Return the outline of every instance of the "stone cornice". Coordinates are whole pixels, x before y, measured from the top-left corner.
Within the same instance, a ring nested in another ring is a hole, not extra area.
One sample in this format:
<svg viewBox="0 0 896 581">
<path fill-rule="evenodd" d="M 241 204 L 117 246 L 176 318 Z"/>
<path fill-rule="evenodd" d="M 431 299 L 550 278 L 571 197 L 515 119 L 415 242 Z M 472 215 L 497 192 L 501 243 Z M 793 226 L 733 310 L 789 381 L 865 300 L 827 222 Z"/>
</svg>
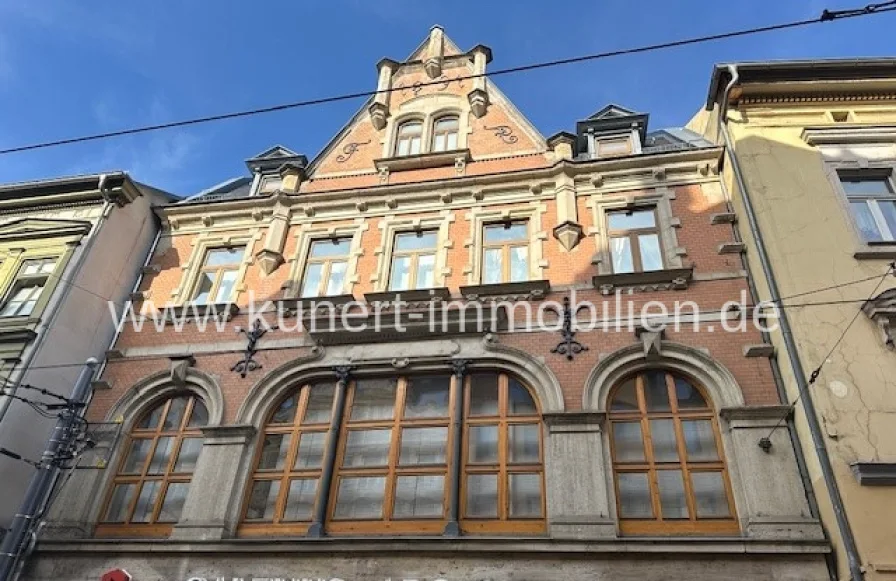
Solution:
<svg viewBox="0 0 896 581">
<path fill-rule="evenodd" d="M 810 145 L 846 144 L 869 143 L 891 143 L 896 142 L 896 125 L 884 125 L 870 126 L 866 125 L 848 126 L 837 125 L 824 127 L 806 127 L 803 131 L 801 136 L 804 141 Z"/>
<path fill-rule="evenodd" d="M 76 203 L 93 202 L 98 203 L 109 202 L 121 207 L 127 205 L 142 194 L 137 185 L 124 173 L 112 173 L 40 181 L 5 185 L 0 186 L 0 212 L 26 208 L 52 208 L 62 205 L 70 205 Z"/>
</svg>

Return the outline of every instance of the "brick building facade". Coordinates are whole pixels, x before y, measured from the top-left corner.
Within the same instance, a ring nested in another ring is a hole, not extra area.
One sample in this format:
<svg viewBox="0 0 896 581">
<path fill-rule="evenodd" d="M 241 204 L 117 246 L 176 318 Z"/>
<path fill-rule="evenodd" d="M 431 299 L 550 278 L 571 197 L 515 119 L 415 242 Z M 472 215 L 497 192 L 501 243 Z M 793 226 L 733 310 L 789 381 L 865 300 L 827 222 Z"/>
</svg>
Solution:
<svg viewBox="0 0 896 581">
<path fill-rule="evenodd" d="M 107 465 L 77 472 L 61 493 L 24 578 L 93 579 L 118 566 L 142 580 L 216 578 L 458 579 L 676 577 L 826 579 L 827 542 L 810 506 L 788 429 L 771 430 L 784 416 L 767 343 L 755 326 L 723 332 L 745 313 L 725 303 L 751 304 L 748 280 L 719 172 L 722 149 L 681 128 L 648 132 L 648 116 L 611 105 L 546 140 L 484 75 L 492 52 L 481 44 L 464 53 L 436 26 L 421 46 L 402 63 L 384 59 L 378 65 L 378 90 L 314 160 L 278 145 L 247 161 L 250 173 L 158 211 L 165 229 L 146 267 L 133 307 L 146 318 L 139 333 L 128 321 L 112 350 L 88 413 L 90 422 L 120 422 L 121 437 L 100 443 Z M 644 326 L 637 315 L 648 302 L 674 312 L 676 301 L 692 301 L 681 329 Z M 247 355 L 247 332 L 259 314 L 272 325 Z M 460 327 L 464 307 L 489 313 L 483 328 Z M 563 307 L 567 297 L 596 305 L 596 315 Z M 334 304 L 335 325 L 313 299 Z M 527 308 L 545 324 L 519 325 Z M 771 433 L 772 447 L 765 451 L 756 443 Z M 426 321 L 434 311 L 444 328 Z M 564 314 L 581 326 L 565 328 Z M 373 330 L 377 311 L 385 327 Z"/>
</svg>

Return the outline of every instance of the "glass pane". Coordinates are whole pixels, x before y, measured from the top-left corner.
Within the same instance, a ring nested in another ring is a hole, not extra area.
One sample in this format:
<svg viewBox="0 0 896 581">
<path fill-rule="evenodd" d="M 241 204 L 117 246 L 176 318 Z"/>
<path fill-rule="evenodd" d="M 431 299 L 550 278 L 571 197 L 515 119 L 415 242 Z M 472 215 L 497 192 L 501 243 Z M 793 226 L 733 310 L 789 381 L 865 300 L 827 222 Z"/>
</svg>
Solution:
<svg viewBox="0 0 896 581">
<path fill-rule="evenodd" d="M 613 273 L 629 273 L 634 272 L 634 265 L 632 256 L 630 239 L 627 237 L 610 238 L 610 245 Z"/>
<path fill-rule="evenodd" d="M 692 472 L 691 477 L 697 515 L 701 518 L 726 517 L 730 516 L 727 496 L 721 472 Z"/>
<path fill-rule="evenodd" d="M 355 387 L 351 415 L 351 421 L 364 420 L 379 420 L 392 419 L 397 385 L 397 379 L 367 379 L 357 382 Z"/>
<path fill-rule="evenodd" d="M 306 432 L 301 435 L 295 465 L 295 469 L 308 469 L 318 468 L 321 466 L 327 434 L 324 432 Z"/>
<path fill-rule="evenodd" d="M 422 289 L 433 288 L 435 285 L 434 277 L 435 255 L 431 254 L 420 254 L 418 258 L 415 289 Z"/>
<path fill-rule="evenodd" d="M 417 518 L 442 517 L 444 510 L 444 475 L 428 475 L 426 476 L 398 476 L 396 484 L 393 514 L 394 518 Z"/>
<path fill-rule="evenodd" d="M 121 470 L 121 474 L 137 474 L 141 473 L 148 455 L 152 443 L 152 439 L 134 439 L 131 444 L 131 448 L 127 458 Z"/>
<path fill-rule="evenodd" d="M 199 280 L 193 302 L 200 304 L 205 304 L 209 301 L 209 296 L 214 285 L 214 274 L 203 272 L 199 274 Z"/>
<path fill-rule="evenodd" d="M 534 401 L 529 391 L 519 381 L 512 377 L 508 377 L 508 413 L 512 415 L 537 415 L 537 409 Z"/>
<path fill-rule="evenodd" d="M 128 510 L 136 488 L 136 484 L 120 484 L 115 486 L 112 496 L 110 500 L 106 516 L 104 520 L 111 523 L 120 523 L 126 521 Z"/>
<path fill-rule="evenodd" d="M 528 263 L 528 246 L 516 246 L 510 248 L 510 282 L 519 282 L 529 280 Z"/>
<path fill-rule="evenodd" d="M 438 119 L 435 125 L 435 131 L 447 132 L 453 130 L 457 130 L 458 124 L 458 117 L 445 117 Z"/>
<path fill-rule="evenodd" d="M 659 238 L 657 234 L 643 234 L 638 237 L 642 266 L 643 271 L 663 270 L 663 262 L 660 247 Z"/>
<path fill-rule="evenodd" d="M 408 155 L 410 147 L 410 143 L 408 139 L 400 138 L 397 143 L 396 156 L 403 156 Z"/>
<path fill-rule="evenodd" d="M 493 373 L 479 373 L 471 375 L 470 405 L 470 416 L 494 416 L 498 415 L 498 375 Z"/>
<path fill-rule="evenodd" d="M 510 223 L 505 223 L 486 225 L 484 232 L 484 241 L 487 243 L 497 243 L 511 241 L 525 240 L 528 238 L 526 222 L 512 222 Z"/>
<path fill-rule="evenodd" d="M 208 421 L 208 412 L 206 407 L 202 401 L 198 399 L 194 399 L 193 407 L 188 427 L 201 427 L 206 425 Z"/>
<path fill-rule="evenodd" d="M 716 461 L 719 459 L 716 445 L 715 436 L 711 420 L 683 420 L 681 423 L 687 451 L 688 461 L 692 462 L 709 461 Z"/>
<path fill-rule="evenodd" d="M 540 424 L 523 424 L 521 425 L 510 425 L 508 428 L 508 442 L 509 462 L 514 463 L 535 463 L 539 462 L 539 440 Z"/>
<path fill-rule="evenodd" d="M 650 433 L 653 446 L 654 460 L 657 462 L 678 462 L 679 459 L 678 454 L 673 420 L 669 419 L 655 419 L 650 421 Z"/>
<path fill-rule="evenodd" d="M 405 290 L 409 290 L 410 286 L 410 268 L 411 256 L 393 256 L 392 269 L 390 280 L 390 290 L 398 291 Z"/>
<path fill-rule="evenodd" d="M 335 261 L 330 264 L 330 271 L 326 291 L 325 290 L 327 296 L 332 296 L 342 294 L 344 291 L 345 286 L 344 284 L 347 267 L 347 262 L 343 261 Z"/>
<path fill-rule="evenodd" d="M 662 515 L 663 519 L 687 519 L 689 515 L 681 470 L 662 470 L 657 472 L 657 480 L 659 491 Z"/>
<path fill-rule="evenodd" d="M 347 256 L 349 252 L 351 242 L 351 238 L 340 238 L 317 240 L 312 242 L 310 250 L 310 257 L 313 258 Z"/>
<path fill-rule="evenodd" d="M 613 422 L 613 432 L 615 456 L 617 462 L 641 462 L 645 460 L 643 439 L 641 431 L 641 426 L 640 422 Z"/>
<path fill-rule="evenodd" d="M 395 243 L 395 250 L 403 251 L 406 250 L 430 250 L 435 248 L 436 244 L 437 235 L 435 231 L 423 231 L 419 232 L 413 232 L 396 234 Z"/>
<path fill-rule="evenodd" d="M 689 381 L 681 377 L 674 377 L 674 387 L 679 409 L 705 409 L 709 407 L 705 400 L 697 388 L 692 385 Z"/>
<path fill-rule="evenodd" d="M 137 428 L 144 429 L 152 429 L 157 427 L 161 418 L 164 408 L 164 403 L 154 408 L 152 411 L 144 416 L 137 426 Z"/>
<path fill-rule="evenodd" d="M 638 229 L 655 227 L 655 215 L 653 210 L 647 210 L 645 211 L 635 211 L 630 213 L 624 212 L 613 212 L 608 215 L 608 221 L 609 229 L 614 231 Z"/>
<path fill-rule="evenodd" d="M 623 155 L 631 152 L 630 139 L 626 138 L 621 139 L 605 139 L 597 140 L 598 149 L 601 156 L 618 155 Z"/>
<path fill-rule="evenodd" d="M 180 518 L 189 488 L 189 483 L 172 483 L 168 485 L 158 519 L 158 522 L 177 522 Z"/>
<path fill-rule="evenodd" d="M 188 473 L 194 471 L 203 443 L 203 438 L 185 438 L 182 441 L 179 453 L 173 471 L 177 473 Z"/>
<path fill-rule="evenodd" d="M 295 479 L 290 482 L 284 515 L 282 520 L 287 521 L 307 521 L 311 520 L 316 497 L 317 483 L 317 479 Z"/>
<path fill-rule="evenodd" d="M 377 519 L 382 518 L 383 501 L 385 490 L 386 477 L 354 477 L 350 478 L 342 478 L 339 485 L 334 518 L 349 519 Z"/>
<path fill-rule="evenodd" d="M 466 481 L 466 508 L 465 513 L 467 517 L 497 517 L 498 512 L 497 475 L 493 474 L 468 474 Z"/>
<path fill-rule="evenodd" d="M 391 440 L 391 430 L 387 429 L 377 430 L 351 430 L 348 435 L 343 462 L 343 467 L 386 466 L 388 462 Z"/>
<path fill-rule="evenodd" d="M 639 411 L 635 379 L 631 377 L 618 387 L 614 395 L 611 405 L 611 411 Z"/>
<path fill-rule="evenodd" d="M 178 397 L 171 400 L 170 406 L 164 422 L 162 426 L 163 431 L 179 430 L 189 398 L 185 397 Z"/>
<path fill-rule="evenodd" d="M 482 284 L 496 284 L 502 282 L 503 273 L 502 264 L 502 249 L 498 248 L 484 250 L 484 258 L 482 268 Z"/>
<path fill-rule="evenodd" d="M 498 459 L 498 426 L 492 425 L 488 426 L 469 426 L 468 462 L 473 463 L 497 463 Z"/>
<path fill-rule="evenodd" d="M 289 449 L 291 438 L 291 434 L 266 434 L 263 441 L 261 453 L 258 466 L 258 470 L 274 469 L 278 470 L 282 469 Z"/>
<path fill-rule="evenodd" d="M 399 136 L 411 136 L 420 134 L 422 130 L 422 123 L 415 121 L 411 122 L 406 122 L 400 125 L 398 132 Z"/>
<path fill-rule="evenodd" d="M 864 239 L 868 241 L 881 241 L 883 238 L 875 221 L 867 201 L 854 201 L 850 203 L 850 207 L 857 225 Z"/>
<path fill-rule="evenodd" d="M 889 229 L 889 237 L 884 237 L 890 240 L 896 239 L 896 202 L 892 201 L 878 201 L 879 208 Z"/>
<path fill-rule="evenodd" d="M 420 153 L 421 149 L 421 137 L 414 137 L 410 139 L 409 148 L 409 154 L 414 155 Z"/>
<path fill-rule="evenodd" d="M 447 139 L 446 150 L 452 150 L 457 149 L 457 140 L 458 136 L 456 132 L 447 134 Z"/>
<path fill-rule="evenodd" d="M 160 487 L 161 481 L 146 481 L 143 484 L 137 500 L 131 522 L 150 522 L 152 519 L 152 514 L 154 510 Z"/>
<path fill-rule="evenodd" d="M 244 254 L 244 247 L 237 247 L 233 248 L 221 248 L 209 250 L 206 256 L 205 266 L 214 266 L 238 264 L 241 262 Z"/>
<path fill-rule="evenodd" d="M 406 399 L 404 413 L 404 418 L 443 417 L 448 417 L 449 392 L 451 377 L 446 375 L 444 376 L 426 376 L 408 379 L 406 393 Z"/>
<path fill-rule="evenodd" d="M 280 484 L 280 480 L 261 480 L 254 482 L 248 505 L 246 518 L 250 520 L 265 520 L 269 521 L 273 520 L 277 500 L 279 492 Z"/>
<path fill-rule="evenodd" d="M 619 473 L 618 478 L 620 515 L 623 518 L 654 518 L 647 473 Z"/>
<path fill-rule="evenodd" d="M 539 474 L 509 474 L 510 517 L 520 517 L 539 518 L 542 514 L 541 489 L 541 478 Z"/>
<path fill-rule="evenodd" d="M 319 297 L 321 280 L 323 269 L 323 263 L 313 263 L 307 265 L 306 268 L 301 293 L 301 297 Z"/>
<path fill-rule="evenodd" d="M 335 386 L 332 382 L 312 385 L 308 400 L 303 424 L 308 424 L 329 423 L 332 412 L 333 400 L 335 392 Z"/>
<path fill-rule="evenodd" d="M 271 418 L 270 423 L 274 424 L 291 423 L 294 421 L 297 406 L 298 396 L 298 392 L 295 392 L 282 402 L 277 408 Z"/>
<path fill-rule="evenodd" d="M 237 279 L 237 270 L 228 270 L 222 272 L 219 286 L 215 295 L 214 303 L 225 303 L 232 300 L 234 287 Z"/>
<path fill-rule="evenodd" d="M 433 142 L 433 151 L 436 152 L 445 151 L 446 147 L 445 134 L 435 134 Z"/>
<path fill-rule="evenodd" d="M 171 437 L 163 437 L 158 439 L 155 450 L 147 470 L 147 474 L 161 474 L 165 472 L 170 458 L 173 451 L 173 446 L 175 438 Z"/>
<path fill-rule="evenodd" d="M 668 394 L 668 389 L 666 383 L 666 372 L 657 370 L 655 371 L 647 371 L 644 375 L 644 393 L 648 412 L 655 411 L 667 411 L 671 409 Z"/>
<path fill-rule="evenodd" d="M 402 430 L 399 464 L 403 466 L 412 465 L 435 464 L 444 464 L 446 457 L 448 427 L 428 427 L 426 428 L 406 428 Z"/>
<path fill-rule="evenodd" d="M 889 180 L 885 177 L 847 177 L 841 176 L 840 178 L 844 191 L 849 195 L 887 194 L 892 193 L 889 183 Z"/>
</svg>

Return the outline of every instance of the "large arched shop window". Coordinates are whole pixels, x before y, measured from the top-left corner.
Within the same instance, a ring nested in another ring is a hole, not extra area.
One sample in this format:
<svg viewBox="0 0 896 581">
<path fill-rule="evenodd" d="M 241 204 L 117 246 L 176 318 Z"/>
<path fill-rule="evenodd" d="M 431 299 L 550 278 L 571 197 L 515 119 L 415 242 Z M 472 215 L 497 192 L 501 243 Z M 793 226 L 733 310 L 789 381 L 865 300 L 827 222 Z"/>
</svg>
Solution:
<svg viewBox="0 0 896 581">
<path fill-rule="evenodd" d="M 621 532 L 631 534 L 659 534 L 722 533 L 738 531 L 731 491 L 715 414 L 702 389 L 688 378 L 662 370 L 648 370 L 623 380 L 611 393 L 609 409 L 611 444 L 617 504 Z"/>
<path fill-rule="evenodd" d="M 96 530 L 98 535 L 166 536 L 170 533 L 172 525 L 179 520 L 203 441 L 201 429 L 208 421 L 208 412 L 202 400 L 194 394 L 180 394 L 159 403 L 142 415 L 132 428 L 126 444 L 126 452 L 119 465 L 106 501 L 101 522 Z"/>
<path fill-rule="evenodd" d="M 315 502 L 327 501 L 326 531 L 333 534 L 441 534 L 445 529 L 449 515 L 453 438 L 462 437 L 460 525 L 463 532 L 539 532 L 544 530 L 543 470 L 540 415 L 534 397 L 522 383 L 506 373 L 476 373 L 466 376 L 461 393 L 455 376 L 447 374 L 362 378 L 350 382 L 342 418 L 331 490 L 318 490 L 335 381 L 300 387 L 275 408 L 264 430 L 240 531 L 245 534 L 303 534 L 309 527 Z M 455 397 L 463 397 L 461 434 L 452 433 Z"/>
</svg>

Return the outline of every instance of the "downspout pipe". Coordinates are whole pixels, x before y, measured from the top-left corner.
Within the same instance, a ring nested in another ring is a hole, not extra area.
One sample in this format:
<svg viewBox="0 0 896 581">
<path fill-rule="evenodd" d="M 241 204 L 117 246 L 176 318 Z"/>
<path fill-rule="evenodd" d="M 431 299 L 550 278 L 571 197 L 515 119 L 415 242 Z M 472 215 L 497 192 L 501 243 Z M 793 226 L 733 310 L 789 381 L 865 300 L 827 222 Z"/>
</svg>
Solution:
<svg viewBox="0 0 896 581">
<path fill-rule="evenodd" d="M 826 489 L 830 497 L 836 522 L 847 558 L 851 581 L 863 581 L 864 575 L 855 538 L 851 529 L 824 439 L 813 398 L 799 353 L 795 342 L 787 313 L 783 310 L 778 313 L 781 332 L 786 352 L 798 385 L 802 405 Z M 768 285 L 771 301 L 777 303 L 781 302 L 781 296 L 776 279 L 744 176 L 733 148 L 733 141 L 727 128 L 726 111 L 720 110 L 719 126 L 722 139 L 728 155 L 735 181 L 740 191 L 751 235 L 755 243 L 760 264 Z M 730 63 L 727 68 L 732 78 L 726 91 L 725 102 L 729 91 L 737 84 L 739 77 L 736 65 Z"/>
</svg>

